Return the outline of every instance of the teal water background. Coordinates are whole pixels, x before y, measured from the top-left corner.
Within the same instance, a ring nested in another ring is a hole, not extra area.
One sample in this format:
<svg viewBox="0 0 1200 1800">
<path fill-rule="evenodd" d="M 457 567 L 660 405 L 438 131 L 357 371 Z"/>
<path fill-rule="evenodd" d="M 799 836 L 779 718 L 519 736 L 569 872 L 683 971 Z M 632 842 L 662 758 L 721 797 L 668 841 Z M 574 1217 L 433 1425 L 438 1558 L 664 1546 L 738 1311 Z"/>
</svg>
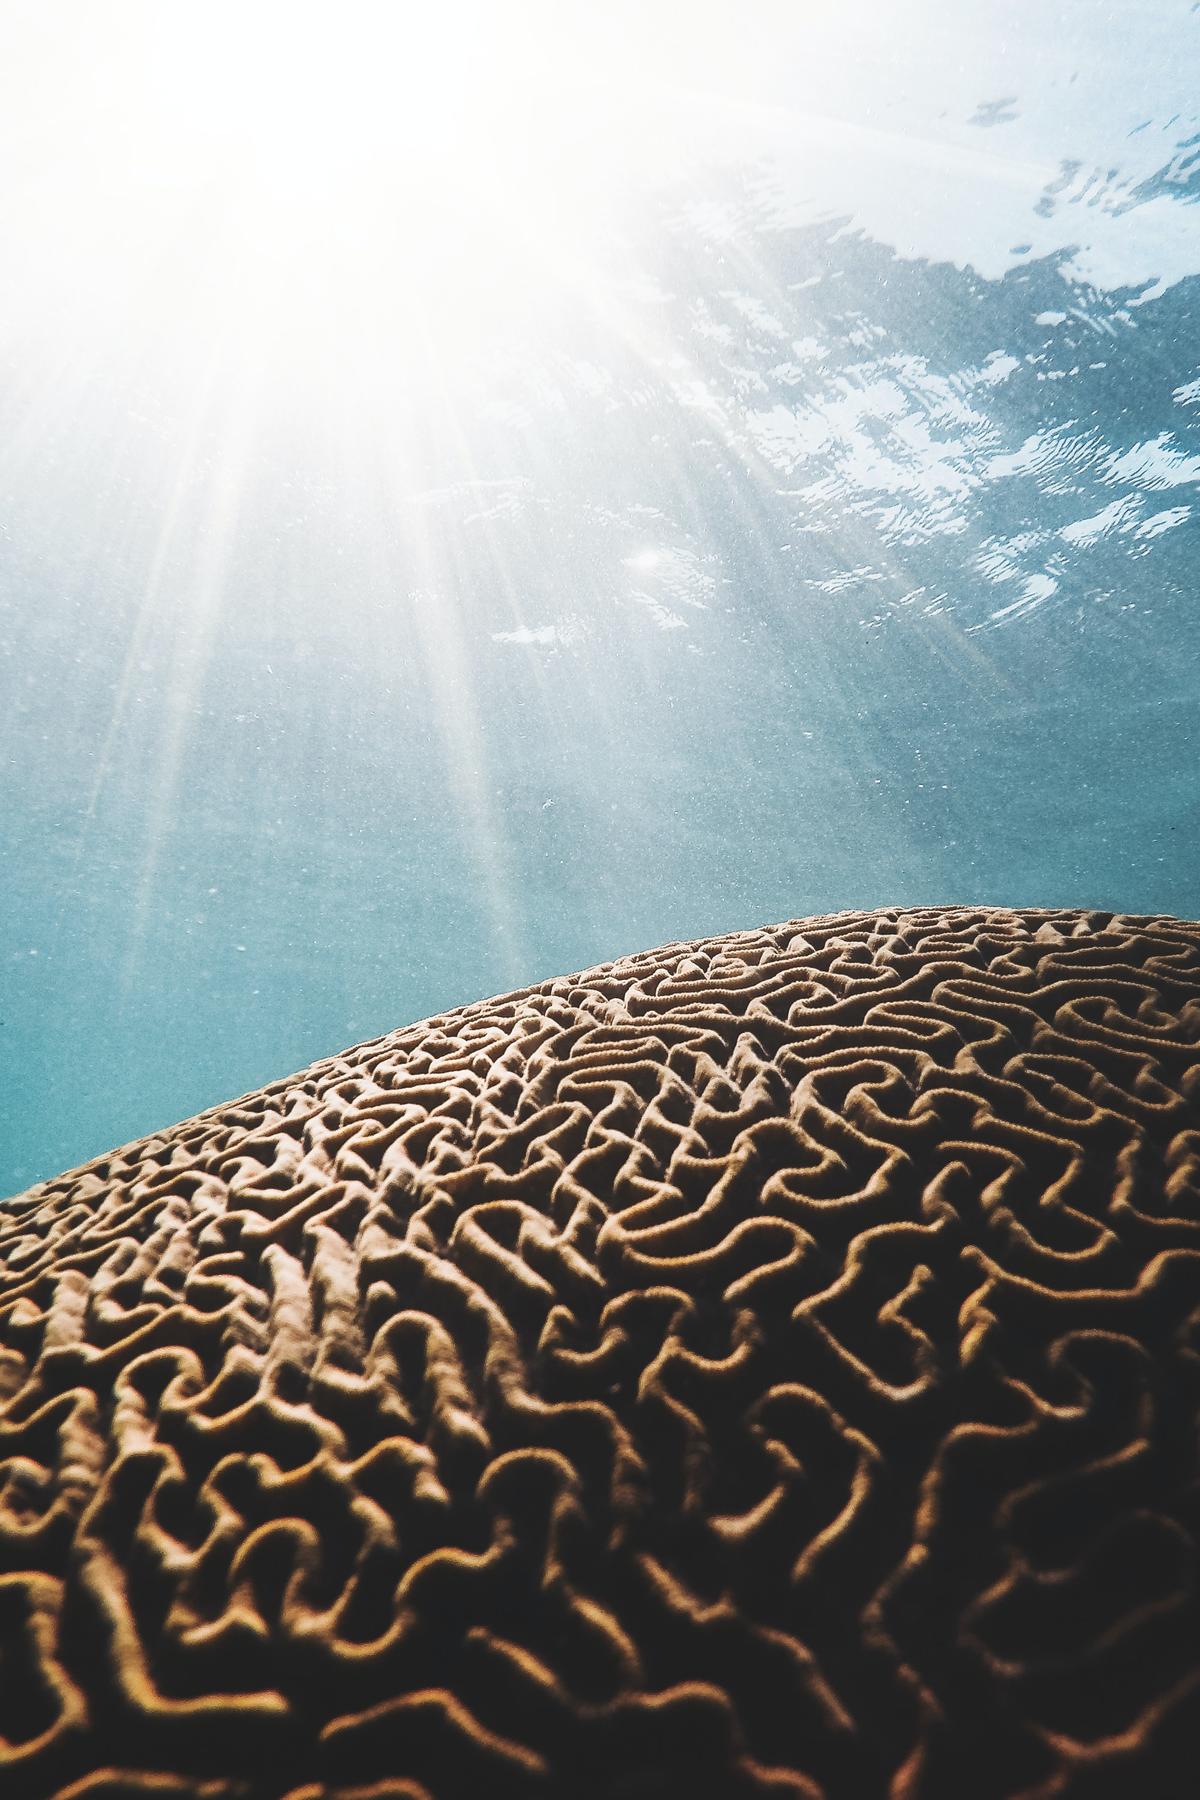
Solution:
<svg viewBox="0 0 1200 1800">
<path fill-rule="evenodd" d="M 720 53 L 736 9 L 701 9 L 717 48 L 661 110 L 654 157 L 592 154 L 557 223 L 575 270 L 472 232 L 469 182 L 443 201 L 463 213 L 438 278 L 454 284 L 447 317 L 427 267 L 364 240 L 306 243 L 310 264 L 360 258 L 362 276 L 288 339 L 218 330 L 224 296 L 246 273 L 169 190 L 159 196 L 168 275 L 113 252 L 112 238 L 65 231 L 61 207 L 87 171 L 54 160 L 59 71 L 49 32 L 25 47 L 20 130 L 7 109 L 0 328 L 0 1193 L 9 1191 L 360 1040 L 441 1009 L 653 944 L 834 909 L 961 901 L 1199 914 L 1200 14 L 1193 5 L 988 4 L 957 10 L 905 4 L 849 25 L 794 8 L 750 8 L 736 55 Z M 571 105 L 576 131 L 603 147 L 612 95 Z M 554 160 L 545 115 L 533 113 L 525 155 Z M 426 338 L 398 361 L 386 347 L 418 317 Z M 614 13 L 637 61 L 638 12 Z"/>
</svg>

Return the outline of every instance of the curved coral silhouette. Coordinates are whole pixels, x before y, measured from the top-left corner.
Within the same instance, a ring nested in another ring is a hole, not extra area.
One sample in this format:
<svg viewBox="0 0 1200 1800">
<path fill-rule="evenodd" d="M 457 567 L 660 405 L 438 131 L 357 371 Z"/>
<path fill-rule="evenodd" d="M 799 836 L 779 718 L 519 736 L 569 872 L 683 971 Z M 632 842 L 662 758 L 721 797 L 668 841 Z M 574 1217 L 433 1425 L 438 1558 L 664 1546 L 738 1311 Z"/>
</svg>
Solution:
<svg viewBox="0 0 1200 1800">
<path fill-rule="evenodd" d="M 422 1022 L 130 1147 L 0 1205 L 0 1779 L 6 1796 L 455 1800 L 460 1796 L 1076 1797 L 1192 1794 L 1200 1731 L 1196 1430 L 1200 1353 L 1200 925 L 1097 913 L 922 910 L 829 916 L 651 952 Z"/>
</svg>

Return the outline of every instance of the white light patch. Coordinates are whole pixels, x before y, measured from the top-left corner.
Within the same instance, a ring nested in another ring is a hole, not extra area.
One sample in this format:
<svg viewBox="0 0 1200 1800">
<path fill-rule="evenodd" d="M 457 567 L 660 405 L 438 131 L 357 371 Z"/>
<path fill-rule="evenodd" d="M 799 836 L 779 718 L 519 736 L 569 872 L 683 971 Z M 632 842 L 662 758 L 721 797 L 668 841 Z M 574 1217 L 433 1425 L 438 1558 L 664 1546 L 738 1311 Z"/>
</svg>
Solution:
<svg viewBox="0 0 1200 1800">
<path fill-rule="evenodd" d="M 1081 546 L 1093 544 L 1119 528 L 1134 503 L 1128 495 L 1115 501 L 1098 513 L 1071 523 L 1061 528 L 1059 536 L 1069 543 Z"/>
<path fill-rule="evenodd" d="M 537 627 L 524 627 L 491 634 L 492 641 L 514 645 L 547 647 L 560 642 L 560 634 L 558 629 L 553 623 Z"/>
<path fill-rule="evenodd" d="M 1200 481 L 1200 456 L 1186 454 L 1172 446 L 1170 433 L 1162 432 L 1154 439 L 1108 459 L 1103 479 L 1109 482 L 1119 480 L 1137 484 L 1152 489 L 1164 489 Z"/>
<path fill-rule="evenodd" d="M 619 337 L 633 302 L 620 294 L 608 245 L 614 219 L 644 179 L 669 179 L 693 153 L 679 136 L 666 22 L 640 30 L 638 57 L 630 57 L 629 19 L 536 0 L 447 0 L 436 6 L 397 0 L 215 0 L 203 7 L 128 0 L 103 8 L 68 0 L 45 11 L 19 6 L 0 19 L 0 225 L 7 267 L 0 275 L 0 340 L 31 370 L 48 363 L 64 381 L 152 370 L 184 396 L 245 390 L 248 369 L 264 412 L 280 390 L 330 434 L 361 416 L 364 396 L 396 395 L 408 416 L 415 400 L 478 391 L 473 360 L 545 320 L 546 309 L 598 315 Z"/>
<path fill-rule="evenodd" d="M 1147 518 L 1137 528 L 1135 535 L 1139 540 L 1153 539 L 1185 523 L 1191 515 L 1192 508 L 1182 505 L 1164 510 Z"/>
</svg>

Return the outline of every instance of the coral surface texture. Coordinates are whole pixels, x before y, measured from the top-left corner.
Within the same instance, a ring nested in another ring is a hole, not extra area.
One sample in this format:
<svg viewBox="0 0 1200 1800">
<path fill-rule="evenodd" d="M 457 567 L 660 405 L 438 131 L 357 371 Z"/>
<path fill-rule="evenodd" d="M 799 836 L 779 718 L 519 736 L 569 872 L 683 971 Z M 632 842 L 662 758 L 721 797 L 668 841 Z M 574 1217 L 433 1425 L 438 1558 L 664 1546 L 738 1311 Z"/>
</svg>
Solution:
<svg viewBox="0 0 1200 1800">
<path fill-rule="evenodd" d="M 791 1796 L 799 1800 L 1156 1800 L 1200 1794 L 1200 1485 L 1200 926 L 1168 918 L 963 908 L 839 914 L 659 949 L 445 1014 L 367 1044 L 0 1203 L 0 1790 L 7 1800 L 619 1800 Z"/>
</svg>

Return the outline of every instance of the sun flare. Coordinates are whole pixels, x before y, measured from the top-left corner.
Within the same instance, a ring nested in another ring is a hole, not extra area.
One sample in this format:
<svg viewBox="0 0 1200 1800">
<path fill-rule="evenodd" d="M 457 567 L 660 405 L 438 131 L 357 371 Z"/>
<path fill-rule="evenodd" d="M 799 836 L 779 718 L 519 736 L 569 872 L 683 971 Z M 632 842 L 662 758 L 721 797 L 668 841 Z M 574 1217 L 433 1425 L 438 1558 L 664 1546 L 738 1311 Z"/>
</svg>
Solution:
<svg viewBox="0 0 1200 1800">
<path fill-rule="evenodd" d="M 27 151 L 34 179 L 14 184 L 10 206 L 54 210 L 54 233 L 30 232 L 44 261 L 42 290 L 89 289 L 90 355 L 110 356 L 136 320 L 140 360 L 160 350 L 175 363 L 246 362 L 263 378 L 282 368 L 288 380 L 336 355 L 372 367 L 429 356 L 429 339 L 460 342 L 557 291 L 587 286 L 589 255 L 618 163 L 641 159 L 655 120 L 611 39 L 598 38 L 588 10 L 460 0 L 444 7 L 265 0 L 241 7 L 224 2 L 213 7 L 121 7 L 101 40 L 86 19 L 53 101 L 54 132 L 46 128 Z"/>
</svg>

